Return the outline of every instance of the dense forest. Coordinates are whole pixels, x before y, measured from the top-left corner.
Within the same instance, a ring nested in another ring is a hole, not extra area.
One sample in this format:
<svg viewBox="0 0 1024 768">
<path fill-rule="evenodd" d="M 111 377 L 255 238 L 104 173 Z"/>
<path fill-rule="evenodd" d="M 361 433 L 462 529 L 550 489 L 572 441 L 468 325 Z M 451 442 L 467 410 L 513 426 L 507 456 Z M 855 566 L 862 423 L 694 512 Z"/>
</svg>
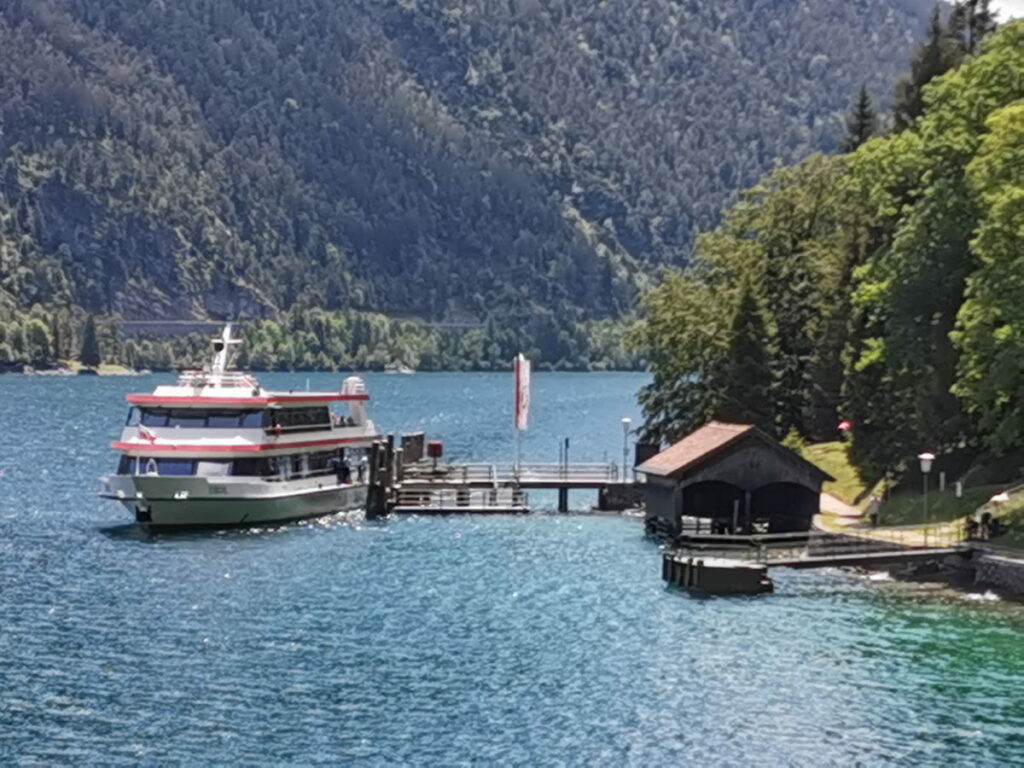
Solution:
<svg viewBox="0 0 1024 768">
<path fill-rule="evenodd" d="M 982 2 L 964 2 L 947 17 L 936 16 L 893 95 L 893 121 L 885 131 L 870 103 L 858 98 L 849 116 L 844 155 L 816 155 L 768 175 L 729 210 L 720 226 L 700 238 L 694 263 L 685 271 L 674 271 L 645 298 L 636 340 L 651 358 L 655 381 L 643 393 L 649 438 L 672 438 L 711 417 L 757 423 L 779 437 L 794 440 L 836 439 L 838 422 L 849 421 L 850 455 L 867 477 L 900 470 L 908 458 L 928 449 L 955 463 L 983 453 L 999 456 L 1024 444 L 1024 182 L 1024 21 L 1011 22 L 997 31 Z"/>
<path fill-rule="evenodd" d="M 772 168 L 838 146 L 847 99 L 861 85 L 877 99 L 905 64 L 906 50 L 926 27 L 926 0 L 721 0 L 651 0 L 640 7 L 626 0 L 349 0 L 8 0 L 0 5 L 0 324 L 0 358 L 28 362 L 76 355 L 92 315 L 105 359 L 159 366 L 194 342 L 119 339 L 117 319 L 250 317 L 269 354 L 253 354 L 252 364 L 338 366 L 405 355 L 420 365 L 497 365 L 526 350 L 541 364 L 596 367 L 628 364 L 616 328 L 657 266 L 686 264 L 697 232 L 714 226 L 731 196 Z M 309 333 L 295 356 L 268 328 Z M 368 325 L 382 330 L 367 348 L 357 329 Z M 315 328 L 347 335 L 326 341 Z"/>
</svg>

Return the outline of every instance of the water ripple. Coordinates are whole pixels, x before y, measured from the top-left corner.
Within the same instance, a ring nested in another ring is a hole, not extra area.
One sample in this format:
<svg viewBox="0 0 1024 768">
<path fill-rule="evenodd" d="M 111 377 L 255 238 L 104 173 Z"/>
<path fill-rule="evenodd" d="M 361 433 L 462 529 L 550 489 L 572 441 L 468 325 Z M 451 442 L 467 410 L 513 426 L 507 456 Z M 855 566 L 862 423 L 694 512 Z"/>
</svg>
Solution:
<svg viewBox="0 0 1024 768">
<path fill-rule="evenodd" d="M 13 428 L 19 456 L 3 455 L 0 503 L 0 763 L 300 763 L 435 764 L 750 765 L 1011 764 L 1023 762 L 1024 608 L 993 600 L 970 601 L 936 586 L 872 580 L 850 572 L 781 572 L 772 597 L 697 599 L 662 585 L 656 547 L 643 539 L 636 519 L 552 515 L 482 518 L 410 518 L 368 523 L 361 515 L 339 515 L 311 523 L 218 534 L 147 536 L 123 522 L 122 512 L 87 495 L 110 459 L 93 429 L 70 430 L 60 446 L 47 439 L 61 423 L 116 421 L 125 382 L 37 381 L 0 376 L 0 397 L 29 420 Z M 466 378 L 390 377 L 381 383 L 411 416 L 425 409 L 458 433 L 454 443 L 479 452 L 471 425 L 484 422 L 505 390 L 465 385 Z M 583 392 L 592 413 L 617 412 L 627 378 L 567 376 L 543 393 L 570 414 L 568 399 Z M 454 413 L 447 401 L 453 385 L 469 397 L 468 413 Z M 38 384 L 48 389 L 52 412 L 31 408 Z M 543 435 L 550 440 L 576 426 L 567 414 Z M 439 382 L 437 395 L 409 390 L 410 379 Z M 616 418 L 604 443 L 614 445 Z"/>
</svg>

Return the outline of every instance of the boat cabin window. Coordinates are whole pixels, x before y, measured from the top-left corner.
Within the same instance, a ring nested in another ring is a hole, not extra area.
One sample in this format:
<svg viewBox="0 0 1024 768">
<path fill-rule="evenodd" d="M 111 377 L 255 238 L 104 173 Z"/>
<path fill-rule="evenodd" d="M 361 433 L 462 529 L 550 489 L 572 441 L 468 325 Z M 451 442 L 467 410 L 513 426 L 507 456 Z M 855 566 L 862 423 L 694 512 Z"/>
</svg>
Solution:
<svg viewBox="0 0 1024 768">
<path fill-rule="evenodd" d="M 231 459 L 185 459 L 143 456 L 139 457 L 121 456 L 116 474 L 154 474 L 164 476 L 182 476 L 193 475 L 205 477 L 241 476 L 286 479 L 337 474 L 347 464 L 353 474 L 357 468 L 351 453 L 341 449 L 281 456 Z"/>
<path fill-rule="evenodd" d="M 139 462 L 140 474 L 155 474 L 163 476 L 179 476 L 194 475 L 195 461 L 190 459 L 154 458 L 140 457 Z"/>
<path fill-rule="evenodd" d="M 238 476 L 252 476 L 263 477 L 275 474 L 275 470 L 272 466 L 269 458 L 246 458 L 234 460 L 231 474 Z"/>
<path fill-rule="evenodd" d="M 272 416 L 274 428 L 279 427 L 283 429 L 298 429 L 327 428 L 331 427 L 330 409 L 324 405 L 314 407 L 292 408 L 275 409 Z"/>
<path fill-rule="evenodd" d="M 215 460 L 211 461 L 201 460 L 196 462 L 195 474 L 199 476 L 226 476 L 231 474 L 232 464 L 231 460 Z"/>
<path fill-rule="evenodd" d="M 145 408 L 141 410 L 141 419 L 138 423 L 151 427 L 222 428 L 258 428 L 264 426 L 266 418 L 266 412 L 262 410 L 254 410 L 224 409 L 220 410 Z M 129 415 L 129 426 L 134 425 Z"/>
</svg>

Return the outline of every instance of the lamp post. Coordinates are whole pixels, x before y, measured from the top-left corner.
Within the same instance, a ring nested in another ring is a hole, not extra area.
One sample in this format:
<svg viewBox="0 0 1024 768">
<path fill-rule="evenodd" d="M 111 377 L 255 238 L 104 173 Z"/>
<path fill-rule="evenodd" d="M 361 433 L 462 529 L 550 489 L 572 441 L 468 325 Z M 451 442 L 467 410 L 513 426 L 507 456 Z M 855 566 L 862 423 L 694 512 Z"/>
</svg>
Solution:
<svg viewBox="0 0 1024 768">
<path fill-rule="evenodd" d="M 622 479 L 624 483 L 627 478 L 628 448 L 628 436 L 630 431 L 631 421 L 630 417 L 622 417 L 621 422 L 623 429 L 623 448 Z"/>
<path fill-rule="evenodd" d="M 934 454 L 927 452 L 923 452 L 918 457 L 923 478 L 923 492 L 924 520 L 926 527 L 929 521 L 928 504 L 928 477 L 935 458 Z M 927 538 L 927 526 L 925 533 Z"/>
</svg>

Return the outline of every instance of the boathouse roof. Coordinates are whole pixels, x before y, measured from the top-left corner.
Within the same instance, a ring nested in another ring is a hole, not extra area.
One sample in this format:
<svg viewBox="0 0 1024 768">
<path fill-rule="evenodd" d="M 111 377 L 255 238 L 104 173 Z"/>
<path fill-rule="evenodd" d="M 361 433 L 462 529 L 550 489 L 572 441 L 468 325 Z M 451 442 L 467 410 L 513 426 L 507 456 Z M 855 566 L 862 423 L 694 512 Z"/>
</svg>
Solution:
<svg viewBox="0 0 1024 768">
<path fill-rule="evenodd" d="M 754 425 L 711 421 L 636 467 L 637 471 L 650 475 L 666 477 L 680 475 L 723 453 L 734 444 L 751 439 L 756 440 L 768 448 L 788 455 L 789 459 L 803 464 L 821 476 L 821 480 L 835 480 L 818 467 L 784 446 Z"/>
</svg>

